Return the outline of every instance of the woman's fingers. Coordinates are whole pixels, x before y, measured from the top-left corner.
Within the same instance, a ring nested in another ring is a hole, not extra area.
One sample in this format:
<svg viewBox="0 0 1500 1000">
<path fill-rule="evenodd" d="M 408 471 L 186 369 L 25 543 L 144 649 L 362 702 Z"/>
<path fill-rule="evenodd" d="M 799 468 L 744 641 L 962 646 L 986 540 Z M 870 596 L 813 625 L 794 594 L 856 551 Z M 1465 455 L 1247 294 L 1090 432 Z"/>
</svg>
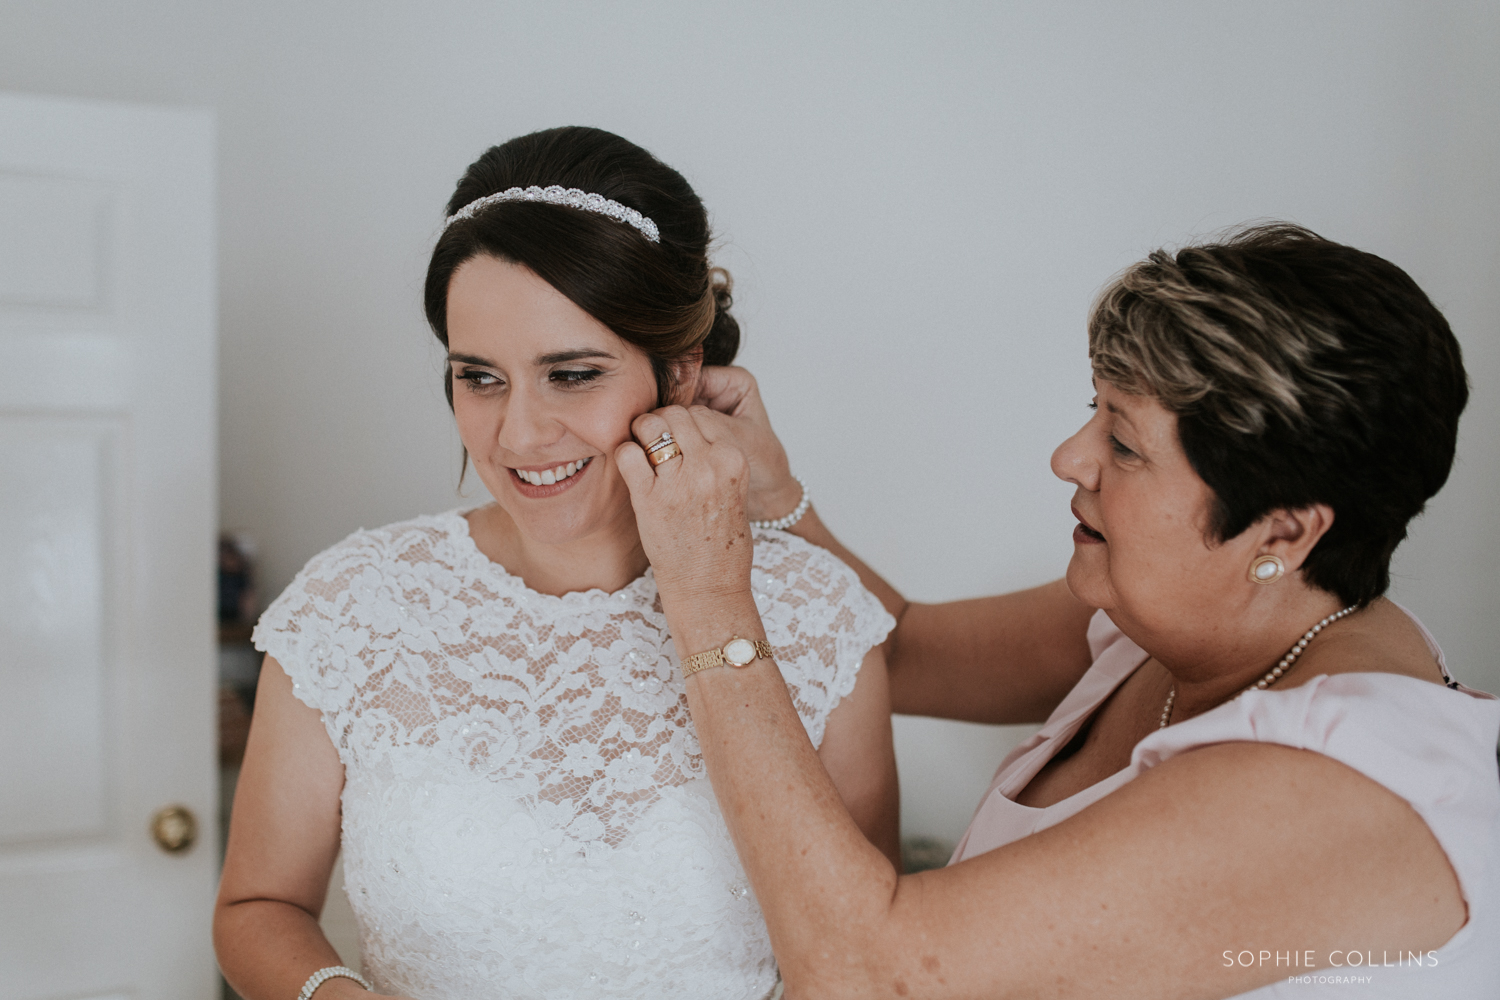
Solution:
<svg viewBox="0 0 1500 1000">
<path fill-rule="evenodd" d="M 745 459 L 733 442 L 702 433 L 699 416 L 680 406 L 671 406 L 637 417 L 631 427 L 636 440 L 624 442 L 615 451 L 617 462 L 630 491 L 641 542 L 652 565 L 664 606 L 679 607 L 694 596 L 748 586 L 750 559 L 749 529 L 743 501 L 748 479 Z M 660 438 L 667 431 L 681 454 L 654 468 L 642 449 Z"/>
<path fill-rule="evenodd" d="M 732 418 L 703 405 L 695 405 L 688 410 L 702 436 L 712 444 L 722 441 L 739 447 Z"/>
<path fill-rule="evenodd" d="M 651 411 L 638 416 L 632 421 L 631 430 L 633 435 L 642 448 L 648 447 L 671 429 L 659 411 Z"/>
<path fill-rule="evenodd" d="M 614 455 L 616 464 L 632 496 L 633 502 L 648 496 L 655 483 L 655 473 L 642 447 L 633 441 L 625 441 L 617 447 Z"/>
<path fill-rule="evenodd" d="M 664 420 L 674 440 L 683 451 L 684 455 L 694 454 L 702 456 L 710 446 L 692 415 L 686 408 L 673 405 L 653 412 Z"/>
<path fill-rule="evenodd" d="M 707 406 L 718 412 L 733 416 L 742 416 L 741 410 L 749 404 L 758 403 L 758 388 L 754 378 L 747 370 L 737 367 L 703 367 L 701 371 L 694 403 Z"/>
<path fill-rule="evenodd" d="M 647 452 L 645 456 L 654 474 L 671 476 L 682 463 L 678 460 L 686 455 L 690 448 L 702 453 L 705 449 L 701 437 L 694 432 L 690 434 L 683 428 L 674 426 L 667 418 L 667 411 L 671 407 L 638 416 L 632 424 L 632 432 L 642 448 Z M 665 437 L 670 437 L 670 443 L 662 450 L 653 454 L 651 448 Z M 686 433 L 689 442 L 684 443 L 683 438 Z"/>
<path fill-rule="evenodd" d="M 753 376 L 745 369 L 729 367 L 705 367 L 701 372 L 692 413 L 702 434 L 710 441 L 730 443 L 744 455 L 750 467 L 749 496 L 747 502 L 749 517 L 757 519 L 778 518 L 794 508 L 801 496 L 801 487 L 791 475 L 785 450 L 772 429 Z"/>
</svg>

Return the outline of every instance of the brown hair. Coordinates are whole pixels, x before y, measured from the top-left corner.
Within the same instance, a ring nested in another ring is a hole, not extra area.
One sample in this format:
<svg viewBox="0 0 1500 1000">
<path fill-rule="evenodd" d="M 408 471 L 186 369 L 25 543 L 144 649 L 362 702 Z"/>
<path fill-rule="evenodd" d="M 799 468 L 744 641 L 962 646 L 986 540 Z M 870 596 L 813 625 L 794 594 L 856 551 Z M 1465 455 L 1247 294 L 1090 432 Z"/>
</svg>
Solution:
<svg viewBox="0 0 1500 1000">
<path fill-rule="evenodd" d="M 1336 518 L 1301 567 L 1305 581 L 1351 604 L 1368 602 L 1389 588 L 1389 560 L 1416 515 L 1445 482 L 1454 458 L 1459 418 L 1469 394 L 1459 346 L 1446 320 L 1406 272 L 1377 256 L 1332 242 L 1300 226 L 1275 223 L 1242 229 L 1220 242 L 1154 252 L 1119 275 L 1098 297 L 1089 320 L 1090 355 L 1096 376 L 1130 392 L 1153 395 L 1177 417 L 1179 438 L 1190 463 L 1215 494 L 1209 529 L 1215 542 L 1236 536 L 1271 511 L 1328 503 Z"/>
<path fill-rule="evenodd" d="M 704 365 L 729 365 L 737 352 L 741 331 L 730 311 L 732 282 L 726 271 L 708 266 L 710 231 L 704 205 L 684 178 L 644 149 L 612 133 L 587 127 L 561 127 L 520 136 L 488 150 L 465 171 L 446 207 L 448 216 L 481 197 L 516 187 L 559 185 L 601 195 L 638 211 L 656 223 L 661 241 L 653 242 L 631 226 L 596 212 L 539 202 L 515 201 L 488 205 L 470 218 L 456 221 L 443 232 L 433 250 L 426 278 L 424 305 L 427 319 L 440 343 L 448 344 L 446 312 L 449 283 L 458 266 L 481 254 L 525 266 L 650 359 L 658 388 L 658 405 L 666 405 L 675 390 L 677 363 L 700 355 Z M 453 403 L 451 370 L 444 375 L 448 403 Z"/>
</svg>

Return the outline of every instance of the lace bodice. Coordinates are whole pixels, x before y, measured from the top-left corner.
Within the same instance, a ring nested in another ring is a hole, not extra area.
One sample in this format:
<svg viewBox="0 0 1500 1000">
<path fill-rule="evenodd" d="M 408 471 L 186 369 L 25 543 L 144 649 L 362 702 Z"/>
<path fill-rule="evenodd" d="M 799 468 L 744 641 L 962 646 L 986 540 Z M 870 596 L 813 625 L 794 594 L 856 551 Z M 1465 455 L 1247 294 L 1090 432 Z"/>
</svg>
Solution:
<svg viewBox="0 0 1500 1000">
<path fill-rule="evenodd" d="M 313 559 L 262 617 L 254 641 L 283 665 L 300 700 L 319 710 L 345 769 L 342 830 L 346 885 L 358 920 L 365 971 L 379 989 L 424 1000 L 544 997 L 762 998 L 776 981 L 766 930 L 709 787 L 687 706 L 682 677 L 650 571 L 613 595 L 594 590 L 556 597 L 537 593 L 479 552 L 457 512 L 357 533 Z M 894 623 L 848 568 L 824 551 L 783 532 L 757 531 L 751 582 L 769 639 L 809 738 L 820 745 L 828 715 L 853 687 L 863 656 Z"/>
</svg>

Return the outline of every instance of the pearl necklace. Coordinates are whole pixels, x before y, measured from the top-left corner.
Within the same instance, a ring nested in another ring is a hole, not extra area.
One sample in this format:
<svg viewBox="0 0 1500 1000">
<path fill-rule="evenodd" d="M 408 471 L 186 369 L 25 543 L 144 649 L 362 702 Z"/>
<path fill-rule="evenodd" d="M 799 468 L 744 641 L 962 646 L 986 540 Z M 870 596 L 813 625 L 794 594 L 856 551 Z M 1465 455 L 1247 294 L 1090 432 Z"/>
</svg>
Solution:
<svg viewBox="0 0 1500 1000">
<path fill-rule="evenodd" d="M 1359 605 L 1352 605 L 1323 619 L 1306 632 L 1281 660 L 1259 680 L 1246 688 L 1240 694 L 1257 689 L 1264 690 L 1277 681 L 1292 665 L 1316 635 L 1334 622 L 1355 611 Z M 1176 686 L 1174 682 L 1161 714 L 1158 729 L 1163 729 L 1168 726 L 1176 695 Z"/>
</svg>

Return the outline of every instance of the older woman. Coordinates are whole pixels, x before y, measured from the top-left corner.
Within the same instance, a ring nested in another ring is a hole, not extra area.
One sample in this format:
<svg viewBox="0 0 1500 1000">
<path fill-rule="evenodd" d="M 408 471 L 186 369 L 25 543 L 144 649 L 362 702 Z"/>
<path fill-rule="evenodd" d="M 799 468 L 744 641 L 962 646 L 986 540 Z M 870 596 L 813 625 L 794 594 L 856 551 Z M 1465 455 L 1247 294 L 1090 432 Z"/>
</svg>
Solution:
<svg viewBox="0 0 1500 1000">
<path fill-rule="evenodd" d="M 686 691 L 715 789 L 768 924 L 788 996 L 1307 996 L 1359 982 L 1362 997 L 1491 996 L 1500 980 L 1500 796 L 1495 757 L 1500 701 L 1452 682 L 1434 641 L 1411 615 L 1385 598 L 1389 560 L 1410 521 L 1447 478 L 1467 389 L 1458 346 L 1442 316 L 1407 275 L 1387 261 L 1283 224 L 1139 262 L 1104 291 L 1089 321 L 1096 413 L 1053 457 L 1054 473 L 1074 484 L 1075 548 L 1064 585 L 939 607 L 908 604 L 866 569 L 862 575 L 899 619 L 888 653 L 897 710 L 993 722 L 1047 718 L 1042 730 L 1003 762 L 949 868 L 901 877 L 850 821 L 803 731 L 771 659 L 693 674 Z M 670 429 L 685 457 L 653 471 L 631 442 L 619 454 L 677 648 L 687 654 L 764 634 L 749 587 L 746 513 L 776 512 L 796 495 L 750 382 L 721 374 L 710 393 L 715 410 L 668 408 L 635 421 L 642 442 Z M 796 529 L 831 549 L 839 546 L 810 513 Z"/>
</svg>

